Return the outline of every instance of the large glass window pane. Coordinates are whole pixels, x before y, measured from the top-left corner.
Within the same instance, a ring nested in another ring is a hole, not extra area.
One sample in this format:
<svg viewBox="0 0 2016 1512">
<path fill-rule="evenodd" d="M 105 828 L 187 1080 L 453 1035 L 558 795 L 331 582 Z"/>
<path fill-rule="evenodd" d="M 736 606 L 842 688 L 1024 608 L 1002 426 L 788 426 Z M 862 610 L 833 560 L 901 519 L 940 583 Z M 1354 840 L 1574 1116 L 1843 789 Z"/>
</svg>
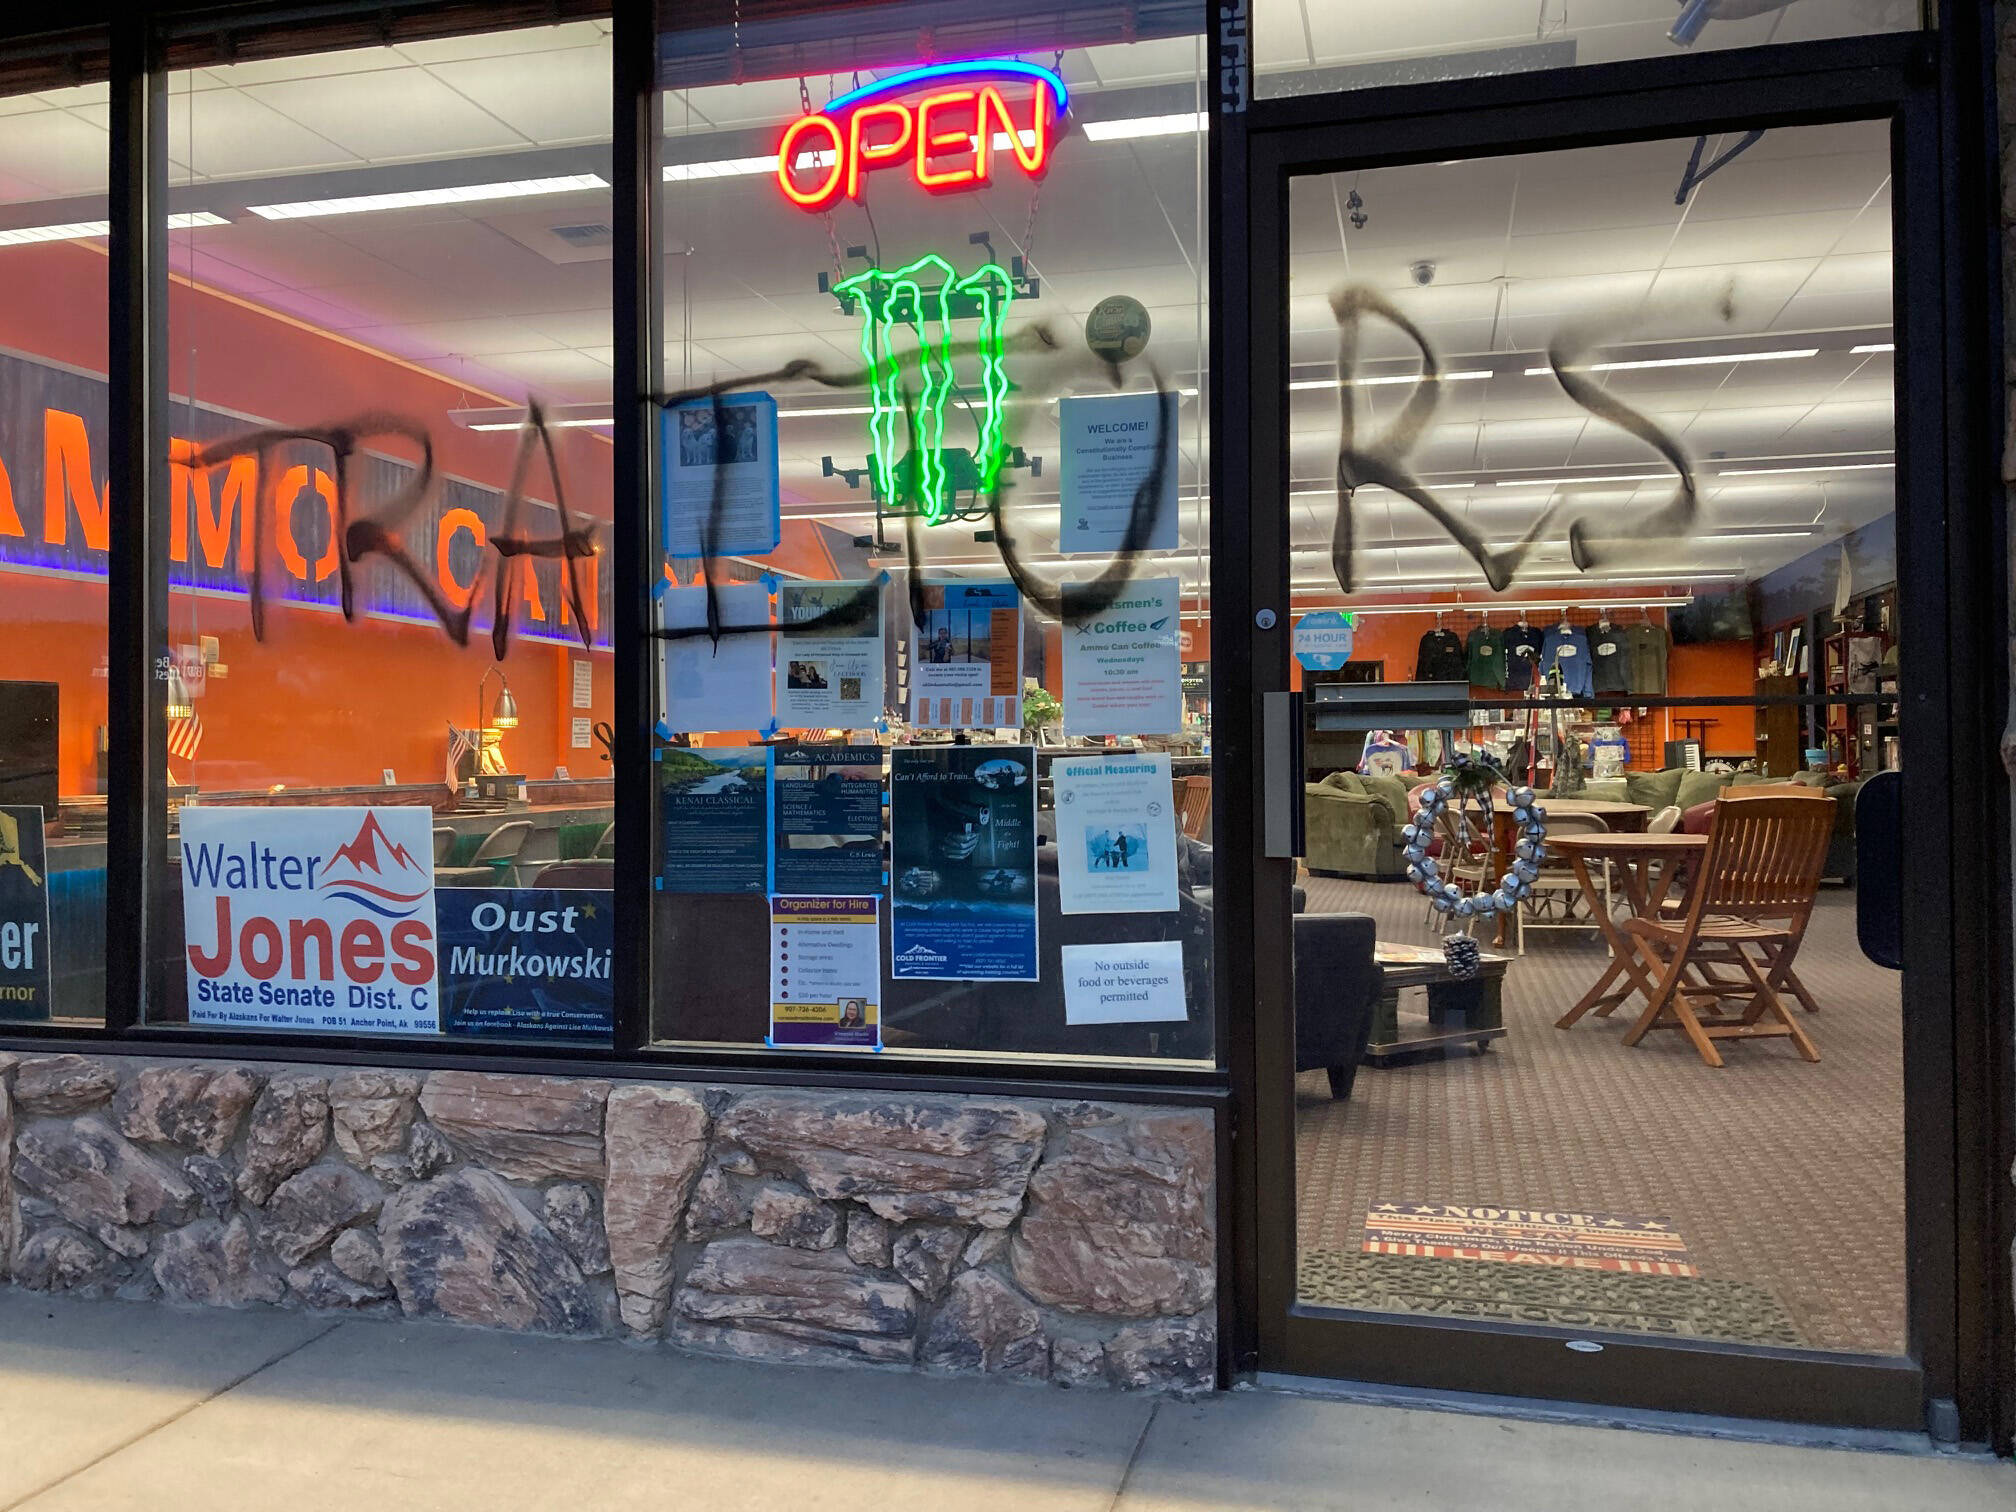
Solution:
<svg viewBox="0 0 2016 1512">
<path fill-rule="evenodd" d="M 665 370 L 658 778 L 655 1033 L 660 1040 L 918 1052 L 1207 1060 L 1212 1056 L 1209 706 L 1201 13 L 1164 7 L 1155 26 L 1046 8 L 997 21 L 965 14 L 921 50 L 914 10 L 830 6 L 737 27 L 727 6 L 663 9 Z"/>
<path fill-rule="evenodd" d="M 0 1023 L 103 1016 L 106 872 L 105 743 L 107 704 L 106 574 L 109 535 L 105 230 L 108 150 L 105 86 L 92 85 L 0 98 L 0 640 L 9 648 L 0 681 Z"/>
<path fill-rule="evenodd" d="M 1696 52 L 1914 30 L 1922 24 L 1922 0 L 1516 0 L 1466 0 L 1428 5 L 1339 4 L 1332 0 L 1255 0 L 1252 28 L 1255 91 L 1264 98 L 1503 74 Z"/>
<path fill-rule="evenodd" d="M 166 922 L 153 998 L 167 1019 L 243 1028 L 608 1041 L 612 678 L 608 645 L 611 357 L 607 23 L 584 23 L 188 70 L 171 76 L 170 356 L 175 464 L 170 499 L 170 805 L 180 903 Z"/>
<path fill-rule="evenodd" d="M 1772 129 L 1674 205 L 1693 139 L 1313 175 L 1291 185 L 1290 392 L 1296 612 L 1353 618 L 1348 654 L 1298 673 L 1309 696 L 1306 912 L 1295 920 L 1299 1065 L 1296 1143 L 1300 1294 L 1305 1303 L 1736 1343 L 1897 1354 L 1905 1348 L 1903 981 L 1857 948 L 1856 798 L 1869 778 L 1898 768 L 1896 512 L 1889 123 Z M 1367 454 L 1384 446 L 1419 491 L 1366 482 Z M 1338 510 L 1353 528 L 1342 580 L 1329 550 Z M 1402 418 L 1433 360 L 1433 405 Z M 1535 849 L 1526 788 L 1546 833 Z"/>
</svg>

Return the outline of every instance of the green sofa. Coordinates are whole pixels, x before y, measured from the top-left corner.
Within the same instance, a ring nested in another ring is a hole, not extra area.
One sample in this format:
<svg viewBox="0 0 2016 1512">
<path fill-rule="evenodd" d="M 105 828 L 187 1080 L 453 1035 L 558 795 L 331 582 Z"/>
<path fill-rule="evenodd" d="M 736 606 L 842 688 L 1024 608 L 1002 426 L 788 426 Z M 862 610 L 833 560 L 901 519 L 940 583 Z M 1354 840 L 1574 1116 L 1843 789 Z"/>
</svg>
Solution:
<svg viewBox="0 0 2016 1512">
<path fill-rule="evenodd" d="M 1802 772 L 1787 778 L 1768 777 L 1754 772 L 1719 774 L 1672 768 L 1654 772 L 1628 772 L 1619 778 L 1588 782 L 1576 797 L 1643 804 L 1654 810 L 1677 805 L 1686 817 L 1684 827 L 1699 832 L 1705 830 L 1704 811 L 1726 789 L 1790 783 L 1818 788 L 1836 801 L 1834 829 L 1822 875 L 1853 883 L 1856 873 L 1855 803 L 1862 781 L 1838 781 L 1826 773 Z"/>
<path fill-rule="evenodd" d="M 1375 880 L 1397 880 L 1405 876 L 1401 831 L 1410 818 L 1407 782 L 1395 777 L 1366 777 L 1339 771 L 1305 787 L 1306 862 L 1311 873 Z"/>
</svg>

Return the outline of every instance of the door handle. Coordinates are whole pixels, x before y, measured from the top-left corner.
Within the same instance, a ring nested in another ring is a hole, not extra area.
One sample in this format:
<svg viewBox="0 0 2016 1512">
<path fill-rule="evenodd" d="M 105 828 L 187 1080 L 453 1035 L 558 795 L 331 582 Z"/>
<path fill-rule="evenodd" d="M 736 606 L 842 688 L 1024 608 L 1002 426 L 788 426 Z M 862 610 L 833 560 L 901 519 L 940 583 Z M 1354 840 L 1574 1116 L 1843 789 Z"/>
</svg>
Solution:
<svg viewBox="0 0 2016 1512">
<path fill-rule="evenodd" d="M 1305 771 L 1303 729 L 1303 695 L 1291 691 L 1270 691 L 1263 694 L 1262 727 L 1263 814 L 1264 856 L 1277 859 L 1295 859 L 1305 854 Z"/>
</svg>

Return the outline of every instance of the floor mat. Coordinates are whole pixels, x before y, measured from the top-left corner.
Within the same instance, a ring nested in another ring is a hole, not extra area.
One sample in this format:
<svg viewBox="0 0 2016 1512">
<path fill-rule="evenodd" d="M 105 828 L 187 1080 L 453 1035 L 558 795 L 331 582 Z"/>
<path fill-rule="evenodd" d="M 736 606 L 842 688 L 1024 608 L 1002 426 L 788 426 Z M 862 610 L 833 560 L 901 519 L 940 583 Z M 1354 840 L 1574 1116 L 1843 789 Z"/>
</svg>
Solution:
<svg viewBox="0 0 2016 1512">
<path fill-rule="evenodd" d="M 1609 1214 L 1474 1204 L 1382 1201 L 1373 1204 L 1365 1216 L 1364 1254 L 1536 1264 L 1686 1277 L 1699 1276 L 1671 1220 Z"/>
<path fill-rule="evenodd" d="M 1298 1296 L 1305 1303 L 1368 1310 L 1729 1341 L 1762 1345 L 1798 1347 L 1805 1343 L 1791 1317 L 1771 1293 L 1748 1283 L 1526 1264 L 1313 1250 L 1301 1255 Z"/>
</svg>

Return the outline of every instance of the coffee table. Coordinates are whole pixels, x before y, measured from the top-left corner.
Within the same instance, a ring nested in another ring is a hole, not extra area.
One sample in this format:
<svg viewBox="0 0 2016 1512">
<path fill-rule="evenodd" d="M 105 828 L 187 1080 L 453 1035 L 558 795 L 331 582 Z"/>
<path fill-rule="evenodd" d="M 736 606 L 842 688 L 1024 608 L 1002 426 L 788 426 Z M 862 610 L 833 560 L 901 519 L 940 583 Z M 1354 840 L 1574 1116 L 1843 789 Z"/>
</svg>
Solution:
<svg viewBox="0 0 2016 1512">
<path fill-rule="evenodd" d="M 1444 1058 L 1451 1050 L 1469 1048 L 1480 1055 L 1506 1033 L 1502 1013 L 1502 981 L 1512 957 L 1487 950 L 1482 950 L 1478 975 L 1461 981 L 1451 973 L 1441 947 L 1378 942 L 1374 956 L 1382 968 L 1385 989 L 1375 1012 L 1364 1064 L 1382 1069 L 1430 1058 Z M 1397 1005 L 1401 989 L 1424 987 L 1427 999 L 1426 1023 L 1412 1017 L 1403 1022 Z"/>
</svg>

